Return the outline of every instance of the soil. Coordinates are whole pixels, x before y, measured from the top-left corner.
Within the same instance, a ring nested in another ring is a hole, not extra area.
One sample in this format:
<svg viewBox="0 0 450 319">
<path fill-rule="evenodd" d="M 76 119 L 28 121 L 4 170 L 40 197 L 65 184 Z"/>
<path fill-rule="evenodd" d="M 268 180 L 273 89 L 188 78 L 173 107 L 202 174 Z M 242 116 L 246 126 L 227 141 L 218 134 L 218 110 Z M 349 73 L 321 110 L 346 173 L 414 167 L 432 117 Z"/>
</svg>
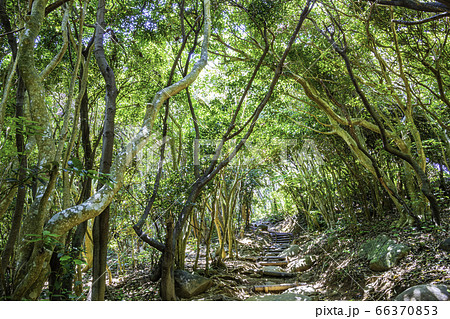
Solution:
<svg viewBox="0 0 450 319">
<path fill-rule="evenodd" d="M 383 216 L 374 222 L 360 223 L 357 228 L 336 227 L 332 230 L 308 232 L 294 224 L 290 219 L 270 224 L 267 231 L 254 226 L 244 233 L 244 237 L 238 240 L 238 255 L 225 260 L 221 267 L 210 266 L 209 276 L 215 284 L 207 291 L 191 300 L 244 300 L 259 293 L 255 293 L 253 289 L 255 285 L 262 285 L 286 283 L 296 283 L 299 287 L 291 289 L 306 295 L 315 300 L 390 300 L 409 287 L 420 284 L 450 284 L 450 255 L 438 247 L 443 240 L 449 237 L 449 209 L 442 213 L 443 227 L 425 226 L 421 229 L 410 227 L 399 229 L 391 227 L 397 217 L 392 215 Z M 294 236 L 293 242 L 302 247 L 302 254 L 316 255 L 317 259 L 309 270 L 298 272 L 294 278 L 280 278 L 263 276 L 257 261 L 262 252 L 271 242 L 270 232 L 293 232 Z M 391 269 L 383 272 L 373 272 L 368 267 L 368 262 L 357 255 L 361 244 L 384 233 L 396 241 L 401 242 L 411 247 L 410 253 Z M 107 288 L 107 300 L 159 300 L 159 282 L 150 282 L 151 268 L 129 269 L 126 275 L 112 281 Z M 196 253 L 193 247 L 189 247 L 186 254 L 186 270 L 193 271 Z M 205 276 L 205 250 L 202 246 L 199 263 L 196 272 Z"/>
</svg>

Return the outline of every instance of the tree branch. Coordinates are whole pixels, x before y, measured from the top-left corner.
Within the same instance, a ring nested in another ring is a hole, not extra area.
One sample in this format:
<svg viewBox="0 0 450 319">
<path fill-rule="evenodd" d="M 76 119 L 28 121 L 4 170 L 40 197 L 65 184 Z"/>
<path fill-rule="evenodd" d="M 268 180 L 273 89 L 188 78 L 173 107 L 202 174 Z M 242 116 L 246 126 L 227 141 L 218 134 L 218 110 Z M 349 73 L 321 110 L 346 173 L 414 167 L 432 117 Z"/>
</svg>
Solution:
<svg viewBox="0 0 450 319">
<path fill-rule="evenodd" d="M 12 31 L 6 32 L 2 34 L 0 34 L 0 38 L 5 36 L 9 36 L 8 35 L 16 33 L 21 31 L 24 30 L 24 27 L 17 29 Z"/>
<path fill-rule="evenodd" d="M 398 24 L 409 25 L 416 25 L 425 23 L 436 20 L 446 17 L 450 16 L 450 12 L 446 12 L 444 13 L 438 14 L 428 18 L 423 19 L 416 21 L 411 21 L 397 20 L 393 20 L 391 21 Z"/>
<path fill-rule="evenodd" d="M 45 16 L 46 16 L 64 4 L 70 1 L 71 0 L 59 0 L 49 5 L 45 8 Z"/>
<path fill-rule="evenodd" d="M 368 1 L 371 2 L 382 5 L 402 7 L 410 9 L 417 11 L 426 12 L 450 12 L 450 2 L 446 0 L 441 0 L 437 2 L 419 2 L 415 0 L 391 0 L 393 1 L 385 0 L 378 0 L 380 1 L 372 0 Z"/>
<path fill-rule="evenodd" d="M 40 74 L 41 79 L 43 79 L 51 73 L 60 62 L 62 59 L 68 47 L 68 22 L 70 10 L 69 6 L 65 11 L 65 12 L 62 23 L 63 44 L 59 52 L 58 53 Z"/>
</svg>

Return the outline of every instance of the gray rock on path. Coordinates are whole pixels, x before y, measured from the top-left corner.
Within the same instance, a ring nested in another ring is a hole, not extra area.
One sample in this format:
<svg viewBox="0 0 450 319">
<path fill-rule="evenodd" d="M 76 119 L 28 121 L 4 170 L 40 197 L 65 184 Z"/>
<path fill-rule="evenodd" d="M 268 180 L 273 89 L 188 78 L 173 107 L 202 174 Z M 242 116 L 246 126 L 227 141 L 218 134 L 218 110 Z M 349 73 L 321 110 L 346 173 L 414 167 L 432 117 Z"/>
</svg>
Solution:
<svg viewBox="0 0 450 319">
<path fill-rule="evenodd" d="M 385 235 L 381 235 L 373 239 L 368 241 L 362 245 L 359 252 L 360 256 L 368 259 L 370 263 L 369 264 L 369 268 L 374 271 L 385 271 L 391 268 L 403 257 L 407 255 L 411 248 L 403 244 L 398 244 L 394 241 L 390 239 Z"/>
<path fill-rule="evenodd" d="M 309 301 L 313 300 L 309 297 L 301 294 L 291 293 L 281 293 L 283 294 L 265 295 L 259 295 L 253 296 L 245 300 L 248 301 Z"/>
<path fill-rule="evenodd" d="M 448 238 L 444 240 L 439 246 L 439 248 L 441 248 L 443 250 L 450 252 L 450 238 Z"/>
<path fill-rule="evenodd" d="M 279 256 L 286 257 L 293 257 L 298 255 L 299 253 L 300 255 L 301 250 L 300 246 L 293 244 L 295 245 L 292 245 L 288 248 L 281 252 Z"/>
<path fill-rule="evenodd" d="M 208 289 L 213 285 L 213 280 L 209 279 L 196 274 L 192 274 L 186 271 L 182 270 L 174 270 L 175 287 L 175 291 L 177 296 L 183 298 L 188 299 L 200 294 L 204 292 Z"/>
<path fill-rule="evenodd" d="M 314 301 L 317 301 L 320 295 L 319 291 L 318 291 L 310 285 L 301 285 L 303 286 L 299 286 L 291 288 L 290 288 L 283 292 L 283 294 L 291 293 L 306 296 L 310 298 Z"/>
<path fill-rule="evenodd" d="M 400 294 L 394 299 L 397 301 L 450 301 L 450 290 L 448 286 L 444 285 L 436 285 L 426 284 L 424 285 L 419 285 L 409 288 Z"/>
<path fill-rule="evenodd" d="M 288 270 L 294 272 L 298 272 L 305 271 L 311 268 L 317 257 L 309 255 L 306 255 L 301 258 L 296 259 L 290 262 L 288 266 Z"/>
</svg>

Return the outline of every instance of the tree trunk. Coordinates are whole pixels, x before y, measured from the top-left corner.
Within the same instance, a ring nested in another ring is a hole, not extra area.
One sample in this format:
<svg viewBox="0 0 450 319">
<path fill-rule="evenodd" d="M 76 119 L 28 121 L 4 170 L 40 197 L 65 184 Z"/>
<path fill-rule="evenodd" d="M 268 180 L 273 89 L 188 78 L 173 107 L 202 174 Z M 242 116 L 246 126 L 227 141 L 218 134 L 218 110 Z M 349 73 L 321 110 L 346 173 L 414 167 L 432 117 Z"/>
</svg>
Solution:
<svg viewBox="0 0 450 319">
<path fill-rule="evenodd" d="M 22 184 L 26 177 L 27 161 L 27 157 L 25 153 L 25 143 L 23 133 L 23 126 L 19 120 L 16 132 L 16 145 L 19 161 L 18 179 L 19 183 L 16 199 L 15 208 L 10 231 L 7 242 L 2 253 L 1 260 L 1 266 L 4 271 L 7 267 L 13 254 L 14 247 L 20 231 L 25 201 L 26 191 L 26 187 Z M 25 87 L 21 78 L 19 77 L 16 95 L 16 118 L 19 119 L 23 116 L 23 108 L 25 97 Z"/>
<path fill-rule="evenodd" d="M 106 59 L 103 43 L 103 37 L 106 27 L 104 20 L 104 16 L 106 11 L 105 4 L 105 0 L 99 0 L 97 11 L 97 23 L 95 41 L 95 50 L 94 52 L 97 63 L 105 81 L 106 94 L 105 99 L 105 110 L 102 155 L 100 167 L 100 174 L 109 174 L 112 165 L 114 138 L 114 124 L 116 108 L 116 100 L 118 92 L 116 85 L 114 72 L 109 65 Z M 94 221 L 93 231 L 94 251 L 92 289 L 92 300 L 104 300 L 106 285 L 107 248 L 109 233 L 109 216 L 110 209 L 108 205 L 104 210 Z M 98 190 L 102 187 L 105 181 L 102 181 L 99 185 Z"/>
<path fill-rule="evenodd" d="M 201 207 L 201 213 L 199 227 L 196 231 L 197 231 L 197 249 L 195 261 L 193 268 L 194 271 L 196 271 L 198 265 L 198 261 L 200 256 L 201 248 L 202 241 L 204 240 L 203 236 L 205 223 L 204 217 L 205 215 L 206 205 L 204 204 Z M 206 202 L 205 198 L 204 203 Z"/>
<path fill-rule="evenodd" d="M 171 215 L 166 222 L 166 235 L 165 248 L 162 256 L 161 275 L 160 293 L 162 300 L 167 301 L 176 301 L 177 299 L 175 292 L 174 269 L 174 252 L 173 235 L 174 227 Z"/>
<path fill-rule="evenodd" d="M 94 220 L 93 233 L 93 244 L 94 250 L 93 255 L 92 280 L 92 288 L 91 301 L 103 301 L 105 296 L 106 286 L 106 277 L 107 255 L 107 250 L 109 230 L 109 206 Z"/>
<path fill-rule="evenodd" d="M 88 94 L 85 89 L 80 105 L 80 125 L 82 144 L 84 155 L 84 166 L 85 170 L 93 170 L 94 153 L 91 146 L 90 137 L 89 114 L 88 110 L 89 106 Z M 87 229 L 87 220 L 77 226 L 76 230 L 73 237 L 71 251 L 72 249 L 73 258 L 81 259 L 81 250 Z M 83 202 L 89 198 L 92 190 L 92 177 L 86 176 L 83 181 L 82 186 L 81 194 L 78 202 Z M 74 266 L 70 271 L 70 275 L 65 278 L 66 281 L 63 285 L 71 290 L 74 279 L 75 273 L 80 271 L 80 266 L 76 267 Z M 82 52 L 85 59 L 90 58 L 90 45 Z M 75 285 L 75 292 L 77 296 L 80 296 L 82 292 L 80 285 Z"/>
</svg>

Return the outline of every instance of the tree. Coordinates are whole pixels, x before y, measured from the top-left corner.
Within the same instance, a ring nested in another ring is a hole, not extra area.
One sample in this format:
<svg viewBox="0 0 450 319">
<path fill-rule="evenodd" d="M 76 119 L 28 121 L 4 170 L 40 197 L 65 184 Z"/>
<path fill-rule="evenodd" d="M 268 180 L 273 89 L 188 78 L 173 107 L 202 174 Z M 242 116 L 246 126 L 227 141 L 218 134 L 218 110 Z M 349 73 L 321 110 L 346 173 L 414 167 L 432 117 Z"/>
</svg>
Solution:
<svg viewBox="0 0 450 319">
<path fill-rule="evenodd" d="M 25 26 L 23 38 L 19 44 L 18 65 L 30 98 L 30 110 L 33 118 L 41 128 L 42 132 L 36 139 L 39 150 L 40 163 L 40 169 L 46 169 L 49 180 L 45 185 L 39 187 L 33 207 L 24 221 L 23 236 L 20 240 L 19 266 L 15 275 L 15 283 L 12 294 L 12 299 L 37 299 L 46 279 L 48 266 L 51 255 L 56 243 L 53 238 L 63 237 L 70 229 L 86 220 L 99 215 L 109 204 L 122 185 L 125 169 L 135 155 L 142 149 L 149 139 L 156 117 L 161 106 L 167 98 L 176 94 L 191 84 L 206 64 L 210 25 L 209 8 L 209 1 L 205 1 L 204 39 L 200 59 L 183 79 L 157 93 L 152 103 L 148 105 L 142 128 L 132 141 L 118 153 L 111 170 L 110 180 L 115 182 L 107 183 L 95 194 L 83 203 L 66 209 L 54 215 L 45 223 L 49 210 L 47 203 L 55 184 L 64 139 L 60 137 L 58 150 L 54 147 L 55 143 L 51 129 L 49 115 L 45 105 L 42 79 L 55 68 L 66 50 L 64 45 L 59 53 L 43 71 L 39 72 L 35 66 L 35 59 L 33 47 L 43 23 L 47 1 L 33 1 L 29 19 Z M 27 240 L 28 234 L 41 234 L 40 240 L 31 242 Z M 62 29 L 67 31 L 68 8 L 63 20 Z M 69 112 L 66 112 L 67 121 Z"/>
</svg>

